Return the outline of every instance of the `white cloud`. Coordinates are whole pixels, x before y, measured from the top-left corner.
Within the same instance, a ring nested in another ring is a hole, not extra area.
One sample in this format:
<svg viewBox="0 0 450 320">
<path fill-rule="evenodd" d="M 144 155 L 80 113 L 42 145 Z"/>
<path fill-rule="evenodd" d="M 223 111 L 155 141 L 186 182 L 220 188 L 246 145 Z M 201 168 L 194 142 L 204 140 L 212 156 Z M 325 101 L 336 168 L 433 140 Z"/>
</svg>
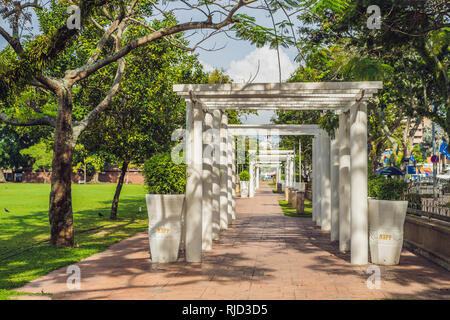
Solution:
<svg viewBox="0 0 450 320">
<path fill-rule="evenodd" d="M 247 82 L 255 76 L 256 72 L 258 72 L 256 77 L 253 81 L 253 83 L 269 82 L 279 82 L 279 68 L 278 64 L 277 51 L 266 46 L 254 50 L 242 59 L 237 61 L 231 61 L 229 69 L 227 70 L 227 74 L 231 76 L 235 83 Z M 282 81 L 286 81 L 296 69 L 296 67 L 290 60 L 287 54 L 280 48 L 281 75 Z M 258 63 L 259 65 L 259 72 L 258 69 Z"/>
<path fill-rule="evenodd" d="M 203 67 L 203 71 L 207 72 L 211 72 L 215 70 L 215 68 L 211 65 L 200 60 L 198 61 L 201 63 Z"/>
</svg>

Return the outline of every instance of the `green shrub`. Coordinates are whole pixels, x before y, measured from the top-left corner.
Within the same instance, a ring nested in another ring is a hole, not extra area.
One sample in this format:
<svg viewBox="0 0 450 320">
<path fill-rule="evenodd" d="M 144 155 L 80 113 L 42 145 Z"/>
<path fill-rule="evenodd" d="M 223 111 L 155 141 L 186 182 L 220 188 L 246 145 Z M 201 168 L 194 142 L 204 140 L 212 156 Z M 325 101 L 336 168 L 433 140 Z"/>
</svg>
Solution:
<svg viewBox="0 0 450 320">
<path fill-rule="evenodd" d="M 368 181 L 368 190 L 369 196 L 379 200 L 404 200 L 407 192 L 408 184 L 403 179 L 395 178 L 387 178 L 384 176 L 371 176 Z"/>
<path fill-rule="evenodd" d="M 185 193 L 186 181 L 186 164 L 176 164 L 172 162 L 170 153 L 160 153 L 153 156 L 145 162 L 143 172 L 147 189 L 150 194 L 181 194 Z"/>
<path fill-rule="evenodd" d="M 239 175 L 240 181 L 248 181 L 250 180 L 250 176 L 248 171 L 242 171 Z"/>
</svg>

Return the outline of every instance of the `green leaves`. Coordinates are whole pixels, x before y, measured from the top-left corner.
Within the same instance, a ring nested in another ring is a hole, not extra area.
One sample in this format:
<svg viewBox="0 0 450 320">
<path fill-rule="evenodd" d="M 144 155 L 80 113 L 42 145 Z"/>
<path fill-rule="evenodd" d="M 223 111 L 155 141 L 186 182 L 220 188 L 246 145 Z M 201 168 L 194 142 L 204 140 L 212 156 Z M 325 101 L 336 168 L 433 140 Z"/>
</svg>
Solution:
<svg viewBox="0 0 450 320">
<path fill-rule="evenodd" d="M 53 151 L 50 144 L 45 142 L 46 141 L 42 141 L 28 148 L 21 150 L 20 154 L 29 156 L 34 159 L 33 166 L 33 171 L 42 170 L 48 170 L 51 168 L 53 155 Z"/>
<path fill-rule="evenodd" d="M 275 48 L 279 45 L 286 47 L 294 43 L 291 37 L 283 33 L 276 33 L 274 29 L 258 25 L 255 18 L 251 16 L 244 14 L 235 14 L 234 18 L 236 22 L 232 25 L 231 30 L 235 31 L 237 37 L 248 41 L 252 44 L 256 45 L 257 47 L 261 47 L 267 44 L 269 44 L 271 48 Z M 283 22 L 279 22 L 278 26 L 287 27 L 289 24 L 289 22 L 285 21 Z"/>
<path fill-rule="evenodd" d="M 348 8 L 351 1 L 349 0 L 314 0 L 312 1 L 307 1 L 312 4 L 312 8 L 311 12 L 316 13 L 314 14 L 322 15 L 327 11 L 331 11 L 335 13 L 340 14 L 344 13 L 345 9 Z"/>
<path fill-rule="evenodd" d="M 378 200 L 404 200 L 408 187 L 407 182 L 400 178 L 388 178 L 384 176 L 371 176 L 368 181 L 368 192 L 369 196 L 377 199 Z"/>
<path fill-rule="evenodd" d="M 169 153 L 161 153 L 153 156 L 145 162 L 143 172 L 148 192 L 151 194 L 184 194 L 186 185 L 186 165 L 182 164 L 174 164 Z"/>
<path fill-rule="evenodd" d="M 240 181 L 248 181 L 250 180 L 250 176 L 248 171 L 245 170 L 243 171 L 239 174 Z"/>
</svg>

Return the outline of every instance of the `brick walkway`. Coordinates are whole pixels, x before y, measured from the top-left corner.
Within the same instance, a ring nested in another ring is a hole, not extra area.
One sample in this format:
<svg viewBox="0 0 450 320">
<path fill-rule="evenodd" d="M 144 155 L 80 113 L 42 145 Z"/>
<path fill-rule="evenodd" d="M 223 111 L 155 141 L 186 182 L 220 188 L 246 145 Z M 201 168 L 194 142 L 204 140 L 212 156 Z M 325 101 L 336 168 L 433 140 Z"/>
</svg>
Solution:
<svg viewBox="0 0 450 320">
<path fill-rule="evenodd" d="M 67 268 L 57 270 L 22 287 L 20 291 L 53 293 L 53 299 L 381 299 L 385 298 L 404 299 L 450 299 L 450 272 L 407 251 L 403 251 L 399 267 L 381 267 L 381 289 L 368 289 L 366 283 L 368 277 L 367 266 L 351 266 L 349 254 L 339 254 L 337 243 L 329 243 L 329 233 L 323 232 L 313 224 L 310 218 L 284 217 L 276 200 L 283 199 L 280 195 L 273 194 L 268 186 L 262 185 L 254 199 L 237 199 L 237 219 L 229 229 L 222 232 L 220 241 L 215 242 L 213 250 L 204 254 L 204 262 L 200 264 L 187 264 L 183 262 L 165 265 L 152 264 L 149 258 L 149 247 L 146 233 L 142 233 L 112 246 L 109 250 L 86 259 L 77 264 L 81 269 L 81 289 L 69 291 L 66 286 Z"/>
</svg>

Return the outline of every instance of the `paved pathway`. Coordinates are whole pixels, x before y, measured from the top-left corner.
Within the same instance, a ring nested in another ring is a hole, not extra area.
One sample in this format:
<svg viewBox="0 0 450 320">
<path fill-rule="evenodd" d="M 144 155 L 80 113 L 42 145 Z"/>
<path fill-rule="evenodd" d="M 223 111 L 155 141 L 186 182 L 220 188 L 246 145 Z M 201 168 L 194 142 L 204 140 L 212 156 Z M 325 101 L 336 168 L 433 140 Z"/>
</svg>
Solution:
<svg viewBox="0 0 450 320">
<path fill-rule="evenodd" d="M 403 252 L 399 266 L 381 267 L 381 289 L 367 289 L 366 281 L 369 276 L 366 272 L 368 266 L 351 266 L 349 254 L 339 254 L 337 243 L 329 243 L 329 233 L 320 231 L 309 218 L 284 217 L 277 201 L 283 197 L 272 193 L 268 186 L 262 185 L 254 199 L 237 199 L 237 219 L 228 230 L 222 231 L 221 240 L 214 243 L 213 250 L 205 253 L 203 264 L 187 264 L 183 262 L 168 265 L 151 263 L 146 232 L 142 233 L 114 245 L 105 252 L 91 256 L 77 264 L 81 269 L 81 290 L 70 290 L 66 288 L 67 268 L 57 270 L 22 287 L 21 291 L 53 293 L 53 299 L 380 299 L 387 298 L 450 299 L 450 272 L 407 251 Z"/>
</svg>

